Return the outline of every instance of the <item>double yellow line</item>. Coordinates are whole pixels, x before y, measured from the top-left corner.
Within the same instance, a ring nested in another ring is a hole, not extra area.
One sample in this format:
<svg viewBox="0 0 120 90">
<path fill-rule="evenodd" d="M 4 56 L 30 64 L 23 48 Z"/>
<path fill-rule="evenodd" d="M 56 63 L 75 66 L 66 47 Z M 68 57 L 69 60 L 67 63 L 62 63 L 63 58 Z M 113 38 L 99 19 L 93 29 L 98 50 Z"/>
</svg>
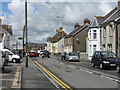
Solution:
<svg viewBox="0 0 120 90">
<path fill-rule="evenodd" d="M 44 67 L 39 63 L 36 61 L 33 62 L 39 67 L 48 75 L 55 81 L 63 88 L 66 90 L 72 90 L 72 88 L 70 87 L 58 78 Z"/>
</svg>

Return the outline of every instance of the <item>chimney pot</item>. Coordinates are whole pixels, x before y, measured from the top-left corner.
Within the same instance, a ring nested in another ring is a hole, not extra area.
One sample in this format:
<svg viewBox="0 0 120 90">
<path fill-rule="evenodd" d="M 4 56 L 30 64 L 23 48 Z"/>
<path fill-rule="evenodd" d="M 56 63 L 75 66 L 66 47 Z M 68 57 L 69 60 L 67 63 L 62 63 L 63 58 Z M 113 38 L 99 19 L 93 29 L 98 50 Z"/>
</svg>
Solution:
<svg viewBox="0 0 120 90">
<path fill-rule="evenodd" d="M 76 23 L 74 26 L 75 29 L 80 27 L 79 23 Z"/>
<path fill-rule="evenodd" d="M 120 7 L 120 0 L 118 0 L 118 7 Z"/>
<path fill-rule="evenodd" d="M 84 20 L 84 26 L 86 24 L 90 24 L 90 19 L 86 18 Z"/>
</svg>

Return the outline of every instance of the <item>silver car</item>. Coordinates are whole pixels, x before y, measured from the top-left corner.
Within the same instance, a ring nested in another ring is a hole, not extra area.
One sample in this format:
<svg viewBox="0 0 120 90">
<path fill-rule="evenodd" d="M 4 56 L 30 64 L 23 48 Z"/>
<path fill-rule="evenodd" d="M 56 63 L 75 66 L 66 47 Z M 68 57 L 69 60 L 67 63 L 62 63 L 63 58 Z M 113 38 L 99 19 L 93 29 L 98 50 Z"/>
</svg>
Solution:
<svg viewBox="0 0 120 90">
<path fill-rule="evenodd" d="M 69 61 L 80 61 L 80 60 L 77 54 L 73 52 L 69 53 L 66 54 L 66 59 L 64 60 Z"/>
</svg>

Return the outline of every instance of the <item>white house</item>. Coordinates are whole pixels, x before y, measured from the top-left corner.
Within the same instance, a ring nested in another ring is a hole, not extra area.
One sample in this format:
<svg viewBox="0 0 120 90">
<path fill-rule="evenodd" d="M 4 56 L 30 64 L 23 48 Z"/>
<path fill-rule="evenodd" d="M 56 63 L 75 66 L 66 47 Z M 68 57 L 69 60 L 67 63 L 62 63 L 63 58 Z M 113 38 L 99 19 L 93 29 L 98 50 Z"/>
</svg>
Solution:
<svg viewBox="0 0 120 90">
<path fill-rule="evenodd" d="M 9 36 L 12 35 L 12 26 L 10 25 L 0 25 L 0 49 L 5 48 L 9 49 L 10 48 L 9 43 Z"/>
<path fill-rule="evenodd" d="M 23 39 L 22 35 L 11 35 L 10 38 L 10 50 L 13 50 L 11 51 L 16 50 L 23 50 Z"/>
<path fill-rule="evenodd" d="M 57 31 L 56 29 L 56 33 L 53 37 L 49 37 L 47 40 L 47 50 L 51 53 L 63 53 L 64 51 L 64 36 L 66 36 L 66 34 L 60 27 Z"/>
<path fill-rule="evenodd" d="M 101 50 L 100 41 L 100 29 L 99 24 L 103 21 L 103 17 L 101 16 L 95 16 L 93 21 L 89 28 L 87 42 L 86 46 L 87 44 L 86 48 L 87 47 L 88 58 L 91 59 L 91 58 L 95 51 L 100 51 Z"/>
</svg>

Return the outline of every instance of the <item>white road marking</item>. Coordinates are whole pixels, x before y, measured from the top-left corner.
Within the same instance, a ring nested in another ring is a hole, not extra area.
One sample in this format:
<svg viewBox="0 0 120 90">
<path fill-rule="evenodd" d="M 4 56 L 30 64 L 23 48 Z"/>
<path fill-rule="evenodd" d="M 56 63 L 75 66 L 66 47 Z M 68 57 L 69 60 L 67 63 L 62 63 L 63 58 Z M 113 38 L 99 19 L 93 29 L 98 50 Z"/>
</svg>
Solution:
<svg viewBox="0 0 120 90">
<path fill-rule="evenodd" d="M 18 88 L 19 87 L 18 83 L 20 74 L 20 66 L 18 66 L 16 70 L 16 71 L 13 81 L 11 89 L 12 88 Z"/>
<path fill-rule="evenodd" d="M 82 71 L 95 75 L 106 78 L 113 81 L 120 82 L 118 79 L 115 79 L 111 77 L 104 75 L 103 75 L 99 73 L 94 71 L 90 71 L 86 69 L 79 69 Z M 95 73 L 97 74 L 94 74 Z"/>
<path fill-rule="evenodd" d="M 113 81 L 120 82 L 118 79 L 116 79 L 109 77 L 102 75 L 100 76 L 108 79 L 109 79 Z"/>
<path fill-rule="evenodd" d="M 0 74 L 0 76 L 5 75 L 3 76 L 8 75 L 10 74 L 2 74 L 4 73 Z"/>
<path fill-rule="evenodd" d="M 79 70 L 92 74 L 94 73 L 89 71 L 82 69 Z"/>
<path fill-rule="evenodd" d="M 77 67 L 70 65 L 66 65 L 73 68 L 75 68 Z"/>
<path fill-rule="evenodd" d="M 13 79 L 0 79 L 0 81 L 13 81 Z"/>
<path fill-rule="evenodd" d="M 63 65 L 65 64 L 63 63 L 59 63 Z"/>
</svg>

